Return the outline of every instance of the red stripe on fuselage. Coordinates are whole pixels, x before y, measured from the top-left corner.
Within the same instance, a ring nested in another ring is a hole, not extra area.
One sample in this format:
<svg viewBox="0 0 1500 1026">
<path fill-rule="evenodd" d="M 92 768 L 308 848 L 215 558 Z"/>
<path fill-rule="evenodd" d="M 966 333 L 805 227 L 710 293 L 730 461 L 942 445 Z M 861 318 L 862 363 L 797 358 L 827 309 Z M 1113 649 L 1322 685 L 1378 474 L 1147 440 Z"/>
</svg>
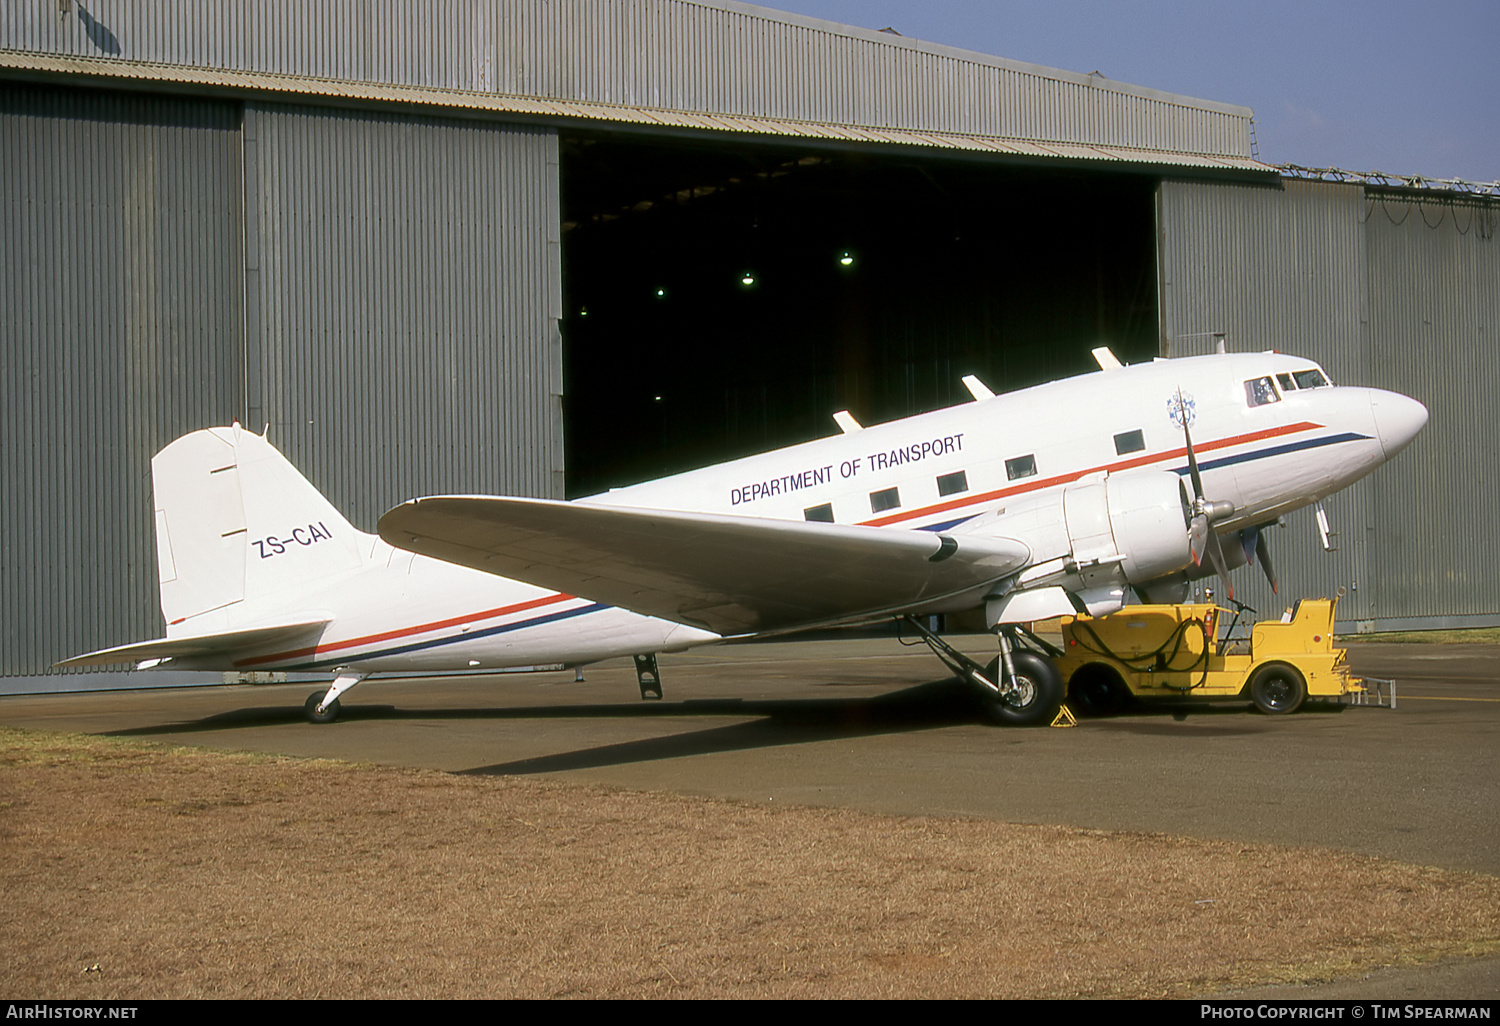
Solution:
<svg viewBox="0 0 1500 1026">
<path fill-rule="evenodd" d="M 574 599 L 572 595 L 558 593 L 525 602 L 434 622 L 360 637 L 325 645 L 320 645 L 236 661 L 235 666 L 243 667 L 334 652 L 358 646 L 387 641 L 515 613 Z"/>
<path fill-rule="evenodd" d="M 861 522 L 864 526 L 885 526 L 1073 482 L 1090 474 L 1107 471 L 1116 472 L 1187 457 L 1186 446 L 1178 449 L 1126 459 L 1040 480 L 1030 480 L 1025 483 Z M 559 593 L 525 602 L 425 624 L 365 636 L 325 645 L 320 645 L 236 661 L 236 667 L 245 667 L 336 652 L 364 645 L 382 642 L 529 610 L 573 599 L 572 595 Z M 1194 452 L 1202 453 L 1323 427 L 1310 421 L 1199 443 Z"/>
<path fill-rule="evenodd" d="M 860 526 L 884 526 L 1072 482 L 1090 474 L 1107 471 L 1114 472 L 1148 465 L 1166 460 L 1186 459 L 1187 448 L 1177 449 L 1083 469 L 1067 474 L 1039 480 L 1031 480 L 1022 484 L 861 522 Z M 1195 454 L 1323 427 L 1310 421 L 1293 424 L 1201 443 L 1194 446 Z"/>
</svg>

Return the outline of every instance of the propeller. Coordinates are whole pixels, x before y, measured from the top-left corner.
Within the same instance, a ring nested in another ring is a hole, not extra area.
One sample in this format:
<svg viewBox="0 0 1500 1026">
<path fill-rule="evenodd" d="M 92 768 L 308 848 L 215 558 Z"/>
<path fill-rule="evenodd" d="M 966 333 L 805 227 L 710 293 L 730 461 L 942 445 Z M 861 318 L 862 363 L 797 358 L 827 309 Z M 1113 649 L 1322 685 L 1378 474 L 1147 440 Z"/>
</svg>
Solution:
<svg viewBox="0 0 1500 1026">
<path fill-rule="evenodd" d="M 1253 564 L 1258 562 L 1274 594 L 1279 594 L 1278 582 L 1273 568 L 1264 527 L 1271 525 L 1265 524 L 1244 529 L 1240 534 L 1241 541 L 1247 563 Z"/>
<path fill-rule="evenodd" d="M 1204 494 L 1201 475 L 1191 438 L 1185 404 L 1179 388 L 1177 395 L 1179 418 L 1184 433 L 1189 472 L 1193 488 L 1192 511 L 1188 532 L 1189 549 L 1195 565 L 1201 565 L 1205 553 L 1222 580 L 1229 598 L 1233 600 L 1234 590 L 1218 535 L 1211 528 L 1212 523 L 1232 516 L 1235 509 L 1233 503 L 1226 501 L 1209 501 Z"/>
</svg>

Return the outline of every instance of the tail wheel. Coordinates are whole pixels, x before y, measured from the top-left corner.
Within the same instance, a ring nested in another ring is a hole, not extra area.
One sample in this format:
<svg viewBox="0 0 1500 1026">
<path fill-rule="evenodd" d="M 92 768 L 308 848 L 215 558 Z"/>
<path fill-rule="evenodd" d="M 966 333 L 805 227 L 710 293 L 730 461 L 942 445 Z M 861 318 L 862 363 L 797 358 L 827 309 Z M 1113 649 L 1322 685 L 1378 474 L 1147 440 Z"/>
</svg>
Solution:
<svg viewBox="0 0 1500 1026">
<path fill-rule="evenodd" d="M 340 701 L 336 698 L 319 708 L 326 693 L 326 689 L 313 692 L 304 703 L 305 714 L 312 723 L 330 723 L 336 720 L 340 712 Z"/>
<path fill-rule="evenodd" d="M 1049 660 L 1030 652 L 1016 651 L 1011 653 L 1016 675 L 1014 690 L 1005 676 L 998 656 L 987 668 L 988 677 L 1002 687 L 1002 694 L 987 694 L 983 699 L 987 715 L 995 723 L 1010 726 L 1033 726 L 1049 724 L 1056 715 L 1064 698 L 1064 688 L 1060 675 Z"/>
<path fill-rule="evenodd" d="M 1068 698 L 1074 710 L 1083 715 L 1099 717 L 1116 715 L 1128 705 L 1131 695 L 1128 687 L 1118 672 L 1113 667 L 1095 662 L 1084 666 L 1073 674 L 1068 686 Z"/>
<path fill-rule="evenodd" d="M 1257 709 L 1266 714 L 1288 714 L 1297 711 L 1303 704 L 1307 693 L 1304 678 L 1296 668 L 1283 663 L 1273 663 L 1260 667 L 1252 677 L 1249 686 L 1250 696 Z"/>
</svg>

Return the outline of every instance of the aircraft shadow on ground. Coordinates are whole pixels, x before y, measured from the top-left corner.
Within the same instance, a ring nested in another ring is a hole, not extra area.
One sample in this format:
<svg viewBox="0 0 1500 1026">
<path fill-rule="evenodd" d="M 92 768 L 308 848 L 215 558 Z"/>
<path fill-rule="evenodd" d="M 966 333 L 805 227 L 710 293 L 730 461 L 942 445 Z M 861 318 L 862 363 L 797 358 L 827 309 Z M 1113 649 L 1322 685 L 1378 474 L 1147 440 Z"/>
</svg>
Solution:
<svg viewBox="0 0 1500 1026">
<path fill-rule="evenodd" d="M 973 689 L 954 678 L 920 684 L 878 696 L 760 700 L 729 697 L 678 701 L 635 701 L 605 704 L 404 709 L 388 704 L 356 703 L 345 707 L 338 723 L 551 720 L 555 721 L 730 716 L 737 722 L 462 770 L 470 774 L 523 775 L 603 767 L 719 753 L 918 731 L 986 722 Z M 1206 729 L 1217 735 L 1253 734 L 1267 728 L 1268 720 L 1248 711 L 1243 704 L 1205 705 L 1142 703 L 1113 718 L 1081 720 L 1086 726 L 1145 735 L 1182 735 L 1182 720 L 1193 718 L 1200 738 Z M 303 723 L 303 712 L 299 706 L 258 706 L 225 711 L 198 720 L 109 731 L 110 736 L 184 735 Z M 309 731 L 338 730 L 340 725 L 305 725 Z M 815 686 L 838 687 L 841 682 L 831 681 Z"/>
<path fill-rule="evenodd" d="M 719 716 L 756 717 L 775 731 L 807 734 L 801 740 L 930 728 L 977 722 L 983 715 L 972 691 L 954 679 L 929 682 L 871 698 L 821 698 L 760 700 L 736 698 L 641 701 L 601 704 L 402 709 L 392 705 L 356 702 L 345 706 L 336 725 L 307 725 L 310 730 L 337 729 L 339 724 L 377 721 L 588 720 Z M 258 706 L 225 711 L 196 720 L 153 726 L 135 727 L 106 732 L 110 736 L 152 736 L 189 734 L 300 723 L 305 719 L 300 706 Z M 769 740 L 765 744 L 790 743 Z"/>
<path fill-rule="evenodd" d="M 983 715 L 970 689 L 954 680 L 927 683 L 869 699 L 840 699 L 685 701 L 673 714 L 688 716 L 729 715 L 741 721 L 667 736 L 640 739 L 473 768 L 461 772 L 476 775 L 521 775 L 603 767 L 719 753 L 900 733 L 976 723 Z"/>
<path fill-rule="evenodd" d="M 874 699 L 860 701 L 806 700 L 795 702 L 745 702 L 732 705 L 733 715 L 762 715 L 760 719 L 662 737 L 651 738 L 473 768 L 461 772 L 479 775 L 521 775 L 595 768 L 716 753 L 894 733 L 984 722 L 972 691 L 955 679 L 915 687 Z M 1138 734 L 1183 736 L 1180 722 L 1191 716 L 1201 722 L 1194 735 L 1201 738 L 1207 732 L 1220 736 L 1255 734 L 1266 728 L 1258 717 L 1232 716 L 1247 711 L 1241 706 L 1167 707 L 1143 704 L 1117 716 L 1080 722 Z M 690 702 L 680 711 L 686 715 L 698 714 L 702 705 Z M 1205 732 L 1201 717 L 1212 717 Z M 1023 729 L 995 727 L 999 731 Z"/>
</svg>

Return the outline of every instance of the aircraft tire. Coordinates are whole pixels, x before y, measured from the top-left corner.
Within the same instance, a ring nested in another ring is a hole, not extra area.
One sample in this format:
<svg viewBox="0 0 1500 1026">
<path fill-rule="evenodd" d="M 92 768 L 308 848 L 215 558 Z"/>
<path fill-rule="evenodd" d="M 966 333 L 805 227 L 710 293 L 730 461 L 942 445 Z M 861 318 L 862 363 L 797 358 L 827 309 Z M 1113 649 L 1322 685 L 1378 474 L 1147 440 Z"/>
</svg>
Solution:
<svg viewBox="0 0 1500 1026">
<path fill-rule="evenodd" d="M 340 702 L 337 698 L 332 701 L 320 712 L 318 706 L 328 689 L 312 692 L 304 704 L 304 712 L 310 722 L 324 724 L 333 722 L 338 718 L 341 708 Z"/>
<path fill-rule="evenodd" d="M 1074 711 L 1081 715 L 1093 717 L 1104 717 L 1116 715 L 1125 709 L 1133 696 L 1117 670 L 1107 664 L 1093 663 L 1082 667 L 1073 674 L 1068 686 L 1068 699 Z"/>
<path fill-rule="evenodd" d="M 1252 677 L 1249 686 L 1250 697 L 1259 711 L 1271 715 L 1282 715 L 1296 712 L 1303 704 L 1307 693 L 1304 679 L 1298 670 L 1284 663 L 1269 663 L 1259 668 Z"/>
<path fill-rule="evenodd" d="M 1039 726 L 1049 724 L 1057 714 L 1064 697 L 1064 686 L 1060 675 L 1051 661 L 1029 652 L 1012 652 L 1012 658 L 1018 679 L 1025 694 L 1021 704 L 1012 704 L 995 695 L 985 695 L 983 700 L 986 713 L 992 722 L 1006 726 Z M 998 656 L 986 668 L 990 679 L 998 681 L 1003 673 Z"/>
</svg>

